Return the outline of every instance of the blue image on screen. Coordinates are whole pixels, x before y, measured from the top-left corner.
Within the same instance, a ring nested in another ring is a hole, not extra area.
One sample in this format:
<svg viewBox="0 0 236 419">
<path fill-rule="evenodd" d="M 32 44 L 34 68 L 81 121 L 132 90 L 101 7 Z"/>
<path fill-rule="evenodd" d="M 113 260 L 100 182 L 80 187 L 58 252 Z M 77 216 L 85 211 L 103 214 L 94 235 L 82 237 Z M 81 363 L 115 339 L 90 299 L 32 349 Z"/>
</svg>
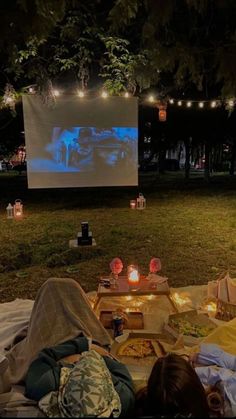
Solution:
<svg viewBox="0 0 236 419">
<path fill-rule="evenodd" d="M 109 169 L 113 170 L 117 169 L 121 169 L 129 172 L 137 166 L 137 151 L 138 129 L 134 127 L 111 127 L 107 128 L 87 127 L 73 127 L 65 129 L 58 127 L 54 127 L 52 131 L 51 141 L 45 145 L 43 152 L 43 156 L 38 156 L 32 159 L 28 162 L 32 172 L 82 172 L 101 171 L 105 174 L 104 170 Z"/>
</svg>

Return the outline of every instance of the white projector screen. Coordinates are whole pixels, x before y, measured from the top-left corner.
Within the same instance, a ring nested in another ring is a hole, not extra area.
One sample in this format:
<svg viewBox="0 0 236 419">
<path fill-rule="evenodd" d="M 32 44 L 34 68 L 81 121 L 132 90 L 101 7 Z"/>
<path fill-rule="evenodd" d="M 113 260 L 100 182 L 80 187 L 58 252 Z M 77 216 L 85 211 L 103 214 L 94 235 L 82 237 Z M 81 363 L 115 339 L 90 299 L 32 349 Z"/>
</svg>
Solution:
<svg viewBox="0 0 236 419">
<path fill-rule="evenodd" d="M 138 184 L 138 111 L 137 98 L 126 98 L 118 97 L 85 99 L 72 95 L 58 97 L 54 106 L 49 107 L 43 103 L 40 97 L 36 95 L 23 95 L 23 102 L 27 163 L 28 188 L 90 187 L 95 186 L 126 186 Z"/>
</svg>

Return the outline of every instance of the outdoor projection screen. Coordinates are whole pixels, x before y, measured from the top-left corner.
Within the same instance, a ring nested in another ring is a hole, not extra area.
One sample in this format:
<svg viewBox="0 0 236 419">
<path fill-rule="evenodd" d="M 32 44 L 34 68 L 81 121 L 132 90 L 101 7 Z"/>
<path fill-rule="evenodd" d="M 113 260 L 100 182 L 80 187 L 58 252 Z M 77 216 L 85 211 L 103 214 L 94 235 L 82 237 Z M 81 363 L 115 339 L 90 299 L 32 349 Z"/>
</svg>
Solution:
<svg viewBox="0 0 236 419">
<path fill-rule="evenodd" d="M 111 97 L 107 98 L 82 98 L 72 95 L 57 97 L 54 105 L 50 107 L 44 104 L 38 95 L 23 95 L 23 102 L 27 163 L 28 187 L 33 188 L 91 187 L 96 186 L 126 186 L 138 184 L 138 107 L 136 98 Z"/>
</svg>

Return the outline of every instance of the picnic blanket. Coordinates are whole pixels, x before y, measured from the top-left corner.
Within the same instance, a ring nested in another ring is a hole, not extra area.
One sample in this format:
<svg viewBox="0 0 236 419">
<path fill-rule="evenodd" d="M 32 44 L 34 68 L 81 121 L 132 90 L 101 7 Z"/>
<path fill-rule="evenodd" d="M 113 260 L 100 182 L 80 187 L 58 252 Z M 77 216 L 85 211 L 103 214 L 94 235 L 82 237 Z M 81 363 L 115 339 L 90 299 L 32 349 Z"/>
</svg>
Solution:
<svg viewBox="0 0 236 419">
<path fill-rule="evenodd" d="M 28 399 L 24 395 L 24 386 L 17 386 L 19 385 L 11 387 L 13 388 L 10 391 L 0 395 L 0 417 L 17 418 L 15 417 L 24 418 L 39 418 L 46 417 L 42 411 L 38 408 L 38 402 Z"/>
<path fill-rule="evenodd" d="M 45 417 L 39 409 L 36 402 L 28 399 L 24 396 L 24 386 L 13 384 L 23 380 L 29 365 L 41 349 L 54 345 L 78 335 L 82 331 L 85 335 L 91 336 L 102 344 L 111 344 L 111 338 L 98 321 L 96 316 L 92 311 L 88 297 L 76 281 L 69 278 L 52 278 L 44 283 L 38 293 L 34 302 L 30 300 L 19 300 L 9 303 L 0 304 L 0 317 L 2 328 L 0 332 L 0 350 L 3 354 L 3 348 L 12 344 L 17 339 L 22 339 L 6 354 L 9 365 L 5 373 L 8 386 L 4 394 L 0 394 L 0 417 Z M 157 298 L 148 300 L 145 296 L 132 302 L 136 304 L 141 303 L 145 318 L 145 328 L 149 329 L 155 325 L 156 332 L 161 328 L 165 319 L 171 311 L 171 307 L 165 295 Z M 191 305 L 184 305 L 183 310 L 197 308 L 207 292 L 207 285 L 171 289 L 187 295 L 191 298 Z M 150 371 L 141 367 L 130 372 L 133 378 L 138 384 L 147 380 Z M 118 306 L 122 304 L 127 307 L 128 301 L 123 296 L 123 300 L 115 300 L 111 303 Z M 107 308 L 111 301 L 105 300 L 101 303 L 101 309 Z M 92 300 L 96 293 L 92 292 L 89 296 Z M 215 339 L 220 340 L 217 335 L 211 339 L 211 343 Z M 236 330 L 236 322 L 232 322 L 235 330 L 234 337 Z M 1 334 L 3 330 L 3 339 L 1 343 Z"/>
<path fill-rule="evenodd" d="M 10 346 L 14 340 L 16 336 L 28 326 L 30 316 L 34 302 L 33 300 L 25 299 L 23 300 L 18 298 L 13 301 L 0 304 L 0 319 L 1 323 L 0 338 L 0 353 L 4 353 L 4 350 Z"/>
</svg>

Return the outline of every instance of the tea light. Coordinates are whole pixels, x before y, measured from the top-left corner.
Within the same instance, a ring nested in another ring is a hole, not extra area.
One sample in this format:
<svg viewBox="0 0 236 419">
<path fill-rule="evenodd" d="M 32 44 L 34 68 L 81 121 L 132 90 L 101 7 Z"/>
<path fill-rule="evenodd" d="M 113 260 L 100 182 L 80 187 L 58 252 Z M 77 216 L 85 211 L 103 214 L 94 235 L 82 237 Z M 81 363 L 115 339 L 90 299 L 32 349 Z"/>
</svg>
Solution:
<svg viewBox="0 0 236 419">
<path fill-rule="evenodd" d="M 23 216 L 23 205 L 21 200 L 20 199 L 16 199 L 18 200 L 15 200 L 15 203 L 13 207 L 14 217 L 16 219 L 21 219 Z"/>
<path fill-rule="evenodd" d="M 130 208 L 132 209 L 136 209 L 136 200 L 130 200 Z"/>
<path fill-rule="evenodd" d="M 215 302 L 209 302 L 205 305 L 204 309 L 205 307 L 205 311 L 206 309 L 210 317 L 214 317 L 216 313 L 217 309 L 217 306 Z"/>
</svg>

